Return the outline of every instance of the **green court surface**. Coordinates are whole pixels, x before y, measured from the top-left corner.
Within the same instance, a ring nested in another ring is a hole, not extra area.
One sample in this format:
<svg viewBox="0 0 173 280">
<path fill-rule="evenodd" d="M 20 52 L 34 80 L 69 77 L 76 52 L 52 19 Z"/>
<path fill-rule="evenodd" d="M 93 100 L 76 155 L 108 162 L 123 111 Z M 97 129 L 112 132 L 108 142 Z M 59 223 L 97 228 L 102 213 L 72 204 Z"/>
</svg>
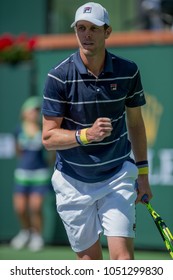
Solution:
<svg viewBox="0 0 173 280">
<path fill-rule="evenodd" d="M 45 247 L 42 251 L 38 252 L 32 252 L 25 248 L 19 251 L 12 249 L 10 246 L 6 245 L 0 245 L 0 260 L 75 260 L 76 258 L 75 253 L 67 246 L 45 246 Z M 171 260 L 171 258 L 167 252 L 166 251 L 162 252 L 158 251 L 142 251 L 136 250 L 135 253 L 135 259 L 138 260 Z M 104 260 L 108 260 L 109 256 L 108 252 L 106 248 L 103 248 L 103 254 Z"/>
</svg>

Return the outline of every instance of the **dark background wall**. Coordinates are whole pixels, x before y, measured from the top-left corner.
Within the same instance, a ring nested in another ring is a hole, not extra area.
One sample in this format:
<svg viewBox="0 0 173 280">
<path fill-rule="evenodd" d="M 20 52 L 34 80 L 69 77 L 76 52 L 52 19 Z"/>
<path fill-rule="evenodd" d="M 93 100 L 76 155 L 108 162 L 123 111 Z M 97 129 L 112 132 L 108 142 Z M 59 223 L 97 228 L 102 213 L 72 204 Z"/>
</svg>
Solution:
<svg viewBox="0 0 173 280">
<path fill-rule="evenodd" d="M 47 5 L 48 1 L 46 0 L 35 0 L 37 1 L 32 0 L 28 1 L 22 0 L 1 0 L 0 5 L 0 33 L 8 32 L 13 34 L 26 33 L 30 35 L 39 34 L 43 34 L 47 32 L 47 13 L 48 9 Z"/>
<path fill-rule="evenodd" d="M 25 32 L 31 35 L 36 34 L 43 34 L 50 33 L 55 34 L 72 32 L 70 26 L 73 21 L 75 12 L 78 7 L 90 1 L 82 0 L 32 0 L 28 1 L 24 0 L 1 0 L 0 5 L 0 33 L 9 32 L 16 34 L 20 33 Z M 141 23 L 140 22 L 141 18 L 139 14 L 139 0 L 108 0 L 99 0 L 98 2 L 102 5 L 106 7 L 109 12 L 110 16 L 111 24 L 113 28 L 113 31 L 124 31 L 138 29 Z"/>
</svg>

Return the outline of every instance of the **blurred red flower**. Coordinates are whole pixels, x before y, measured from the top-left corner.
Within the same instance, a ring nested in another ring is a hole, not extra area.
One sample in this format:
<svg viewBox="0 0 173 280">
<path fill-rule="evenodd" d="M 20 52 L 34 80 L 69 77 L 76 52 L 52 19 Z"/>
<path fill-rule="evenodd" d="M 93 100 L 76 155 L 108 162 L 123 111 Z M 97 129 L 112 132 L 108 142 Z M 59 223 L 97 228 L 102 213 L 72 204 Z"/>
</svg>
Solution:
<svg viewBox="0 0 173 280">
<path fill-rule="evenodd" d="M 7 33 L 0 36 L 0 62 L 17 63 L 23 61 L 32 59 L 32 53 L 36 44 L 36 37 L 32 37 L 30 38 L 24 33 L 17 36 L 14 36 L 10 34 Z"/>
</svg>

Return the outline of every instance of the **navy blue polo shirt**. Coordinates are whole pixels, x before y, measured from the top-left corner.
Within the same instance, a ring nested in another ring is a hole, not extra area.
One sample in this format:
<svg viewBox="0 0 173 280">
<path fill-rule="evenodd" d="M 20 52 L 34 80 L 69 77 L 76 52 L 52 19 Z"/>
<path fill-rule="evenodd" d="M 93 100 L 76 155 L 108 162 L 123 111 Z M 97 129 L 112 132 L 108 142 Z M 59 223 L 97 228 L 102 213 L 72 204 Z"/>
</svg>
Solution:
<svg viewBox="0 0 173 280">
<path fill-rule="evenodd" d="M 81 181 L 88 182 L 96 182 L 104 180 L 112 176 L 115 172 L 119 171 L 124 161 L 130 160 L 131 146 L 129 141 L 125 119 L 126 118 L 125 107 L 135 107 L 145 105 L 145 99 L 141 82 L 140 74 L 137 65 L 133 62 L 114 55 L 106 51 L 105 65 L 103 70 L 97 78 L 88 72 L 80 57 L 79 51 L 78 51 L 49 71 L 45 85 L 42 112 L 44 116 L 59 117 L 63 117 L 62 128 L 72 130 L 76 130 L 91 127 L 97 118 L 102 117 L 107 117 L 111 119 L 113 128 L 111 135 L 100 142 L 91 143 L 84 146 L 80 146 L 65 150 L 58 150 L 56 158 L 56 168 L 66 174 Z"/>
</svg>

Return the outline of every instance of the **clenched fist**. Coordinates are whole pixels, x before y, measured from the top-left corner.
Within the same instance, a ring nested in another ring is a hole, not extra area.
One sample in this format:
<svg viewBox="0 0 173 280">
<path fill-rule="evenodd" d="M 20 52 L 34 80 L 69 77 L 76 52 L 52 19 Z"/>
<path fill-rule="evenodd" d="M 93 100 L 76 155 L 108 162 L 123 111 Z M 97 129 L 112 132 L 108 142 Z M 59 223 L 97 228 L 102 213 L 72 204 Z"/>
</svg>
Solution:
<svg viewBox="0 0 173 280">
<path fill-rule="evenodd" d="M 98 118 L 91 127 L 87 129 L 87 131 L 86 135 L 89 142 L 99 142 L 103 140 L 105 138 L 111 135 L 112 128 L 111 119 L 103 117 L 104 118 Z"/>
</svg>

